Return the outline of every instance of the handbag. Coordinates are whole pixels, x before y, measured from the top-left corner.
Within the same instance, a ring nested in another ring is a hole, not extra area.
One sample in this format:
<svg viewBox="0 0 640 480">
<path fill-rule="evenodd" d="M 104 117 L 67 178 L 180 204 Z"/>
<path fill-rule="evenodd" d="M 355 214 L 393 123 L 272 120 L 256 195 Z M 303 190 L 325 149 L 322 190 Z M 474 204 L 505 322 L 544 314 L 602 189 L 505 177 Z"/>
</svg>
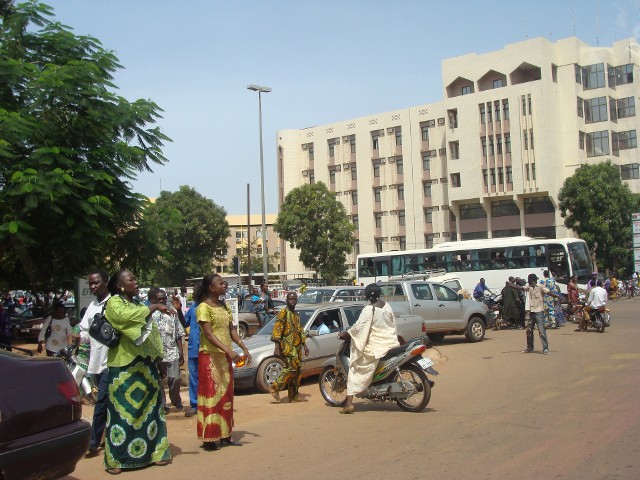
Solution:
<svg viewBox="0 0 640 480">
<path fill-rule="evenodd" d="M 106 305 L 104 306 L 101 313 L 95 314 L 89 329 L 89 335 L 94 339 L 107 347 L 112 348 L 118 345 L 120 337 L 120 333 L 110 324 L 105 315 L 104 312 Z"/>
</svg>

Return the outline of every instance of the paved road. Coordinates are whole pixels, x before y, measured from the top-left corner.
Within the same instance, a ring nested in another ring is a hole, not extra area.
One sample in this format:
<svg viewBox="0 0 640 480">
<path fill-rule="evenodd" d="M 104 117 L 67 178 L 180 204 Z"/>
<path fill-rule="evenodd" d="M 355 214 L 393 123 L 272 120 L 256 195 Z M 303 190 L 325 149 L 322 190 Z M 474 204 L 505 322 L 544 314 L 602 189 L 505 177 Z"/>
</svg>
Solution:
<svg viewBox="0 0 640 480">
<path fill-rule="evenodd" d="M 206 478 L 265 479 L 289 477 L 319 479 L 504 479 L 640 479 L 640 320 L 637 315 L 640 301 L 624 300 L 612 305 L 613 326 L 604 333 L 574 333 L 572 324 L 550 332 L 550 355 L 520 353 L 525 345 L 524 331 L 489 331 L 486 340 L 478 344 L 467 344 L 462 337 L 451 337 L 436 346 L 440 373 L 428 409 L 418 414 L 402 412 L 393 404 L 357 403 L 357 414 L 345 417 L 323 403 L 315 379 L 307 381 L 302 390 L 309 402 L 297 404 L 274 404 L 269 395 L 250 393 L 236 396 L 236 426 L 234 437 L 245 442 L 243 448 L 227 447 L 217 452 L 203 452 L 195 435 L 195 419 L 172 412 L 167 424 L 174 458 L 172 465 L 123 473 L 121 478 L 154 479 Z M 106 478 L 100 458 L 82 460 L 72 478 L 82 479 Z M 92 409 L 85 407 L 85 415 L 90 416 Z M 536 336 L 537 353 L 541 347 Z"/>
</svg>

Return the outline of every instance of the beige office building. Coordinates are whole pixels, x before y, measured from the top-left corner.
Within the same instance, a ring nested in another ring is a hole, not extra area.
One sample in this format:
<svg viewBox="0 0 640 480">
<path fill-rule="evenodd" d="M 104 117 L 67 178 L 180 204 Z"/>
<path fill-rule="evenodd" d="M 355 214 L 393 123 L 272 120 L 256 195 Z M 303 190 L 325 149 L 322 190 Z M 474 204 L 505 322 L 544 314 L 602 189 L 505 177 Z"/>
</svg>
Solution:
<svg viewBox="0 0 640 480">
<path fill-rule="evenodd" d="M 640 192 L 640 170 L 636 134 L 639 124 L 634 103 L 639 96 L 640 45 L 632 38 L 614 43 L 612 47 L 593 47 L 574 37 L 553 42 L 541 37 L 508 45 L 502 50 L 479 55 L 471 54 L 442 61 L 443 101 L 297 130 L 280 130 L 277 135 L 280 205 L 288 191 L 305 183 L 323 181 L 347 210 L 357 228 L 355 251 L 347 260 L 353 268 L 356 254 L 429 247 L 438 242 L 523 235 L 554 238 L 570 237 L 558 210 L 558 193 L 565 179 L 580 165 L 610 160 L 620 167 L 621 176 L 634 192 Z M 299 269 L 298 254 L 281 242 L 283 270 Z"/>
</svg>

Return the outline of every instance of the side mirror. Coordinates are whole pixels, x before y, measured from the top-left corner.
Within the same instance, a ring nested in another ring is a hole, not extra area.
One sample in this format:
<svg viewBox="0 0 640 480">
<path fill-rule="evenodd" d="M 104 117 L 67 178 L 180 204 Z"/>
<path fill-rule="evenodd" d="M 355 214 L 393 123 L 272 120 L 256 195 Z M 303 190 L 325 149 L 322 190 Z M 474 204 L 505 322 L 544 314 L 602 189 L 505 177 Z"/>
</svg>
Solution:
<svg viewBox="0 0 640 480">
<path fill-rule="evenodd" d="M 464 297 L 462 293 L 461 295 L 459 292 L 458 296 L 458 300 L 461 301 L 465 298 Z"/>
</svg>

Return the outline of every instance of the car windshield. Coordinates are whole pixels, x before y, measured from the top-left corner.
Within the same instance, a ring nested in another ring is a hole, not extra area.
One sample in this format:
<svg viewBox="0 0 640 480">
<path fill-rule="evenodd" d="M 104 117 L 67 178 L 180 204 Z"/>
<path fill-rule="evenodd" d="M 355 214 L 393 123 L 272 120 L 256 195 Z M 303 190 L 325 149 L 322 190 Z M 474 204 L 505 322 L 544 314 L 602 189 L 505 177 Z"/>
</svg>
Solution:
<svg viewBox="0 0 640 480">
<path fill-rule="evenodd" d="M 335 290 L 329 289 L 318 289 L 308 288 L 303 294 L 298 297 L 298 304 L 312 304 L 324 302 L 330 300 Z"/>
<path fill-rule="evenodd" d="M 268 323 L 264 325 L 264 327 L 257 332 L 257 335 L 266 335 L 271 336 L 275 322 L 275 317 L 273 317 Z M 299 313 L 302 325 L 306 327 L 306 325 L 313 314 L 315 310 L 301 310 L 296 312 Z"/>
</svg>

